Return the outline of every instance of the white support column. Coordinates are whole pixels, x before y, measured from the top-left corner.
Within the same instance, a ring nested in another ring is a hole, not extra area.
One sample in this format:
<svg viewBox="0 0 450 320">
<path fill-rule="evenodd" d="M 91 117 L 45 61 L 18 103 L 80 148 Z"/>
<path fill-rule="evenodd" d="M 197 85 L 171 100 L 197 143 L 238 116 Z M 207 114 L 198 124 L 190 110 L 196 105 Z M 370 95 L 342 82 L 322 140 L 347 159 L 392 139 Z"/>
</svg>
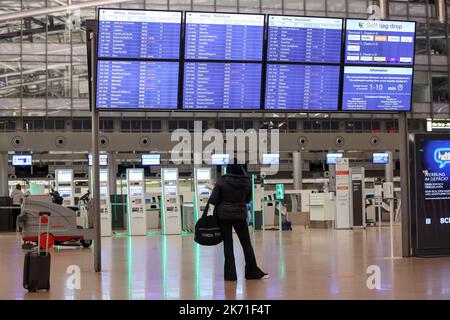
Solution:
<svg viewBox="0 0 450 320">
<path fill-rule="evenodd" d="M 8 153 L 6 152 L 0 152 L 0 196 L 5 196 L 3 197 L 9 196 L 8 183 Z"/>
<path fill-rule="evenodd" d="M 301 154 L 299 151 L 295 151 L 294 153 L 293 151 L 293 186 L 295 190 L 301 190 L 302 188 L 302 161 Z M 300 202 L 299 196 L 295 197 L 297 198 L 296 208 L 292 208 L 296 210 L 297 212 L 302 210 L 299 204 Z"/>
</svg>

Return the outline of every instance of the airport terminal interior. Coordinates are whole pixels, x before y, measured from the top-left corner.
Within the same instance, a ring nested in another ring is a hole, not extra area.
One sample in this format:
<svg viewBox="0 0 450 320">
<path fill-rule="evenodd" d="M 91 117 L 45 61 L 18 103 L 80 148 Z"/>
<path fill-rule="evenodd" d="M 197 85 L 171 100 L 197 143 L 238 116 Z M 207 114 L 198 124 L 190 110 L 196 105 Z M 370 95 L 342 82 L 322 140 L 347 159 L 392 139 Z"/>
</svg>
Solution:
<svg viewBox="0 0 450 320">
<path fill-rule="evenodd" d="M 450 0 L 1 0 L 0 13 L 0 300 L 122 300 L 188 299 L 193 300 L 400 299 L 450 299 L 450 127 L 449 88 Z M 234 201 L 209 203 L 210 195 L 222 184 L 239 190 L 228 180 L 236 162 L 248 187 L 244 219 L 258 265 L 269 276 L 246 281 L 246 263 L 240 241 L 242 232 L 232 231 L 238 281 L 224 281 L 224 243 L 208 247 L 197 242 L 196 222 L 205 221 L 205 214 L 213 215 L 223 233 L 224 208 L 239 208 Z"/>
</svg>

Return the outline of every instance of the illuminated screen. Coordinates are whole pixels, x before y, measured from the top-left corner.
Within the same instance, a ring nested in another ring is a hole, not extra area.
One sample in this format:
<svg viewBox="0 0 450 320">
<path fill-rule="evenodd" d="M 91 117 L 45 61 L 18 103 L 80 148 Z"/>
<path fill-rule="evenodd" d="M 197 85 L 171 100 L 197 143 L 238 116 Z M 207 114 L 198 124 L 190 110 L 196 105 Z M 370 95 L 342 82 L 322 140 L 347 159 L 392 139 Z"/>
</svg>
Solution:
<svg viewBox="0 0 450 320">
<path fill-rule="evenodd" d="M 130 189 L 130 196 L 133 197 L 141 197 L 143 194 L 143 190 L 142 186 L 130 186 L 129 191 Z"/>
<path fill-rule="evenodd" d="M 342 34 L 343 19 L 293 16 L 283 16 L 269 15 L 268 22 L 268 32 L 267 57 L 268 61 L 281 62 L 301 62 L 305 63 L 309 62 L 322 63 L 335 63 L 339 64 L 341 60 Z"/>
<path fill-rule="evenodd" d="M 268 64 L 266 74 L 265 109 L 276 110 L 338 110 L 340 74 L 340 65 L 305 65 L 283 64 Z"/>
<path fill-rule="evenodd" d="M 232 63 L 210 62 L 185 62 L 184 69 L 183 108 L 188 109 L 260 109 L 261 101 L 261 90 L 262 64 L 258 63 Z"/>
<path fill-rule="evenodd" d="M 268 165 L 279 164 L 280 156 L 279 154 L 263 154 L 262 163 L 264 165 Z"/>
<path fill-rule="evenodd" d="M 144 173 L 143 170 L 139 170 L 131 169 L 128 172 L 128 179 L 129 181 L 140 182 L 142 181 L 144 177 Z"/>
<path fill-rule="evenodd" d="M 132 10 L 104 9 L 100 9 L 98 21 L 98 58 L 141 58 L 178 59 L 180 51 L 181 27 L 182 12 L 170 11 L 154 11 Z"/>
<path fill-rule="evenodd" d="M 372 159 L 373 164 L 388 164 L 389 162 L 389 154 L 387 153 L 373 153 Z"/>
<path fill-rule="evenodd" d="M 12 165 L 15 166 L 31 166 L 32 164 L 32 155 L 13 155 L 12 158 Z"/>
<path fill-rule="evenodd" d="M 142 165 L 150 166 L 155 165 L 160 165 L 160 154 L 143 154 L 142 153 L 141 158 Z"/>
<path fill-rule="evenodd" d="M 108 164 L 108 155 L 106 154 L 99 154 L 99 165 L 102 166 L 107 166 Z M 88 165 L 91 166 L 93 165 L 92 160 L 92 154 L 89 154 L 88 157 Z"/>
<path fill-rule="evenodd" d="M 100 181 L 103 182 L 107 182 L 108 180 L 108 171 L 106 170 L 100 170 Z"/>
<path fill-rule="evenodd" d="M 210 180 L 210 171 L 209 169 L 201 170 L 203 169 L 198 169 L 197 172 L 197 180 Z"/>
<path fill-rule="evenodd" d="M 163 177 L 165 181 L 176 181 L 178 178 L 177 170 L 175 169 L 164 169 L 163 172 Z"/>
<path fill-rule="evenodd" d="M 185 59 L 202 60 L 223 60 L 246 61 L 262 61 L 263 51 L 264 23 L 265 15 L 245 14 L 211 13 L 196 12 L 187 12 L 185 24 Z"/>
<path fill-rule="evenodd" d="M 410 111 L 411 107 L 413 68 L 406 68 L 346 66 L 344 70 L 343 95 L 342 109 L 352 111 Z"/>
<path fill-rule="evenodd" d="M 57 190 L 61 197 L 65 198 L 72 197 L 72 189 L 69 187 L 58 187 L 58 190 Z"/>
<path fill-rule="evenodd" d="M 122 61 L 98 60 L 96 106 L 99 109 L 176 109 L 178 104 L 178 85 L 179 63 L 171 61 Z"/>
<path fill-rule="evenodd" d="M 227 154 L 213 154 L 211 157 L 211 164 L 214 165 L 224 165 L 228 164 L 229 160 L 229 155 Z"/>
<path fill-rule="evenodd" d="M 71 170 L 58 170 L 56 175 L 57 177 L 57 181 L 60 182 L 64 182 L 62 183 L 68 182 L 72 182 L 73 178 L 73 171 Z"/>
<path fill-rule="evenodd" d="M 345 64 L 374 64 L 397 65 L 413 65 L 414 57 L 415 22 L 397 21 L 356 20 L 346 19 L 346 33 Z"/>
<path fill-rule="evenodd" d="M 336 164 L 336 159 L 338 158 L 342 158 L 343 156 L 343 154 L 341 153 L 328 153 L 326 156 L 326 163 L 329 164 Z"/>
</svg>

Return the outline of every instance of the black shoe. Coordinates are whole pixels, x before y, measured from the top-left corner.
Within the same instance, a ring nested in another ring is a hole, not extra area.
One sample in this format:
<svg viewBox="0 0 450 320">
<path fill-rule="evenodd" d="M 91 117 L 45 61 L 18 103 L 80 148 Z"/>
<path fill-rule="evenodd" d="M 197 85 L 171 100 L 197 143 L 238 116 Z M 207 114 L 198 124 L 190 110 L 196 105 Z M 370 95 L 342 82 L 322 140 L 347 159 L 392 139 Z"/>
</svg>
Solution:
<svg viewBox="0 0 450 320">
<path fill-rule="evenodd" d="M 267 279 L 271 277 L 266 273 L 262 272 L 262 273 L 255 276 L 246 276 L 246 279 L 249 280 L 254 280 Z"/>
</svg>

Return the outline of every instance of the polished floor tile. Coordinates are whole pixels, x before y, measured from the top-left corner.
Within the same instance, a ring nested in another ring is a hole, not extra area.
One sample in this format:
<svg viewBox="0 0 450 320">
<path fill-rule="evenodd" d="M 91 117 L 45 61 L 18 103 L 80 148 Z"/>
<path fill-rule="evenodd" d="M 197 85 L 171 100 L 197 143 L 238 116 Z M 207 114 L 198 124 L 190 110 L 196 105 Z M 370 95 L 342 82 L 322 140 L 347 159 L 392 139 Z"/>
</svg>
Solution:
<svg viewBox="0 0 450 320">
<path fill-rule="evenodd" d="M 222 245 L 214 247 L 200 247 L 193 243 L 193 235 L 173 236 L 150 236 L 102 238 L 103 257 L 103 272 L 94 273 L 92 249 L 61 247 L 52 249 L 51 290 L 47 292 L 29 293 L 22 288 L 24 250 L 20 249 L 21 241 L 17 234 L 0 233 L 0 299 L 450 299 L 450 257 L 390 259 L 389 227 L 355 230 L 308 229 L 295 225 L 293 232 L 259 231 L 251 234 L 260 267 L 271 275 L 270 279 L 246 281 L 243 277 L 244 262 L 241 248 L 236 238 L 235 249 L 239 281 L 223 282 L 223 266 Z M 367 268 L 372 265 L 378 266 L 380 271 L 381 288 L 372 290 L 367 288 Z M 81 269 L 81 289 L 70 289 L 71 275 L 67 271 L 73 264 Z M 398 225 L 395 229 L 395 255 L 400 255 L 400 230 Z"/>
</svg>

